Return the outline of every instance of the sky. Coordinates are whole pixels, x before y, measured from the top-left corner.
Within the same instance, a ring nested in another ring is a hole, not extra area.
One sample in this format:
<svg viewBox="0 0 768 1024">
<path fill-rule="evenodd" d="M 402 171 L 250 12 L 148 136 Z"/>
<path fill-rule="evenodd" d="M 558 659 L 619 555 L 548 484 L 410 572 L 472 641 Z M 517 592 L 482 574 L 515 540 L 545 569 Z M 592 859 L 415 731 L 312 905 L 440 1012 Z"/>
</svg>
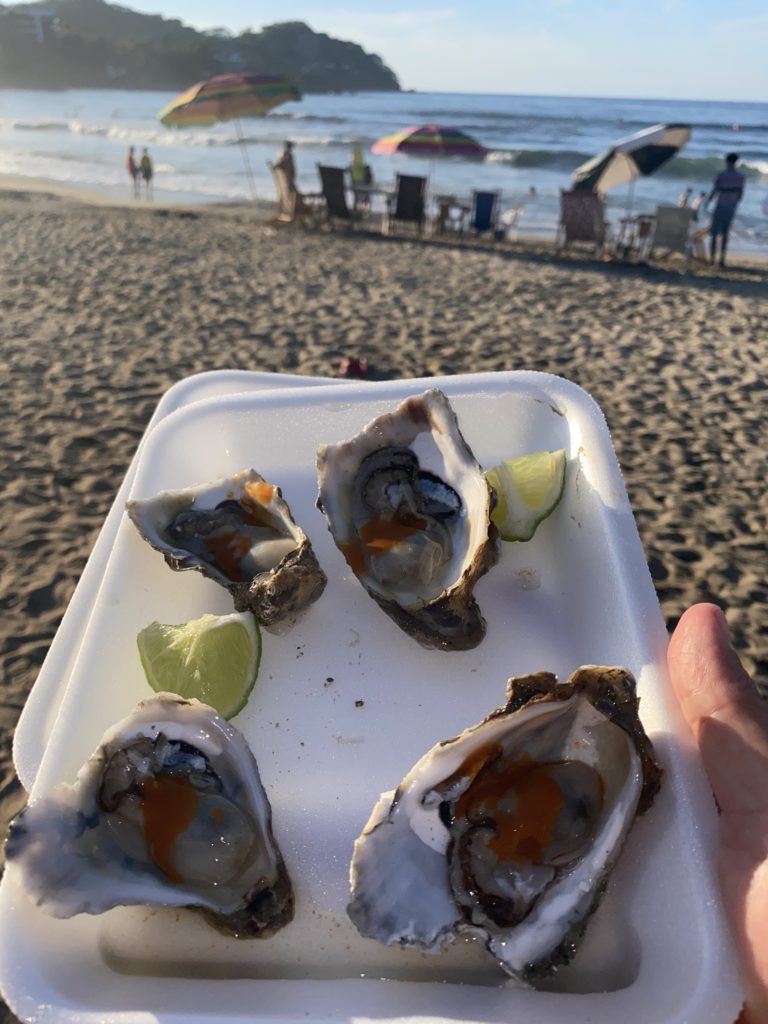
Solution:
<svg viewBox="0 0 768 1024">
<path fill-rule="evenodd" d="M 432 91 L 658 98 L 768 101 L 768 3 L 764 0 L 486 0 L 433 0 L 429 2 L 386 0 L 264 0 L 219 0 L 213 5 L 207 0 L 120 0 L 125 6 L 177 18 L 202 30 L 221 26 L 235 33 L 280 21 L 303 20 L 316 30 L 359 43 L 368 51 L 378 53 L 398 76 L 403 88 Z"/>
</svg>

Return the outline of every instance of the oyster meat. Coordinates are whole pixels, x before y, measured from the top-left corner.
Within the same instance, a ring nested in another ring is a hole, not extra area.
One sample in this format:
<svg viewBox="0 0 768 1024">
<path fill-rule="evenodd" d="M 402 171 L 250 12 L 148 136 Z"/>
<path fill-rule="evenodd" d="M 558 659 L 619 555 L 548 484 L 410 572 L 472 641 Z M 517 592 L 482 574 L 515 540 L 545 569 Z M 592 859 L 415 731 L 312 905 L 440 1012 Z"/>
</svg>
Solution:
<svg viewBox="0 0 768 1024">
<path fill-rule="evenodd" d="M 459 430 L 455 414 L 443 392 L 433 390 L 405 400 L 395 411 L 378 417 L 349 442 L 321 447 L 318 452 L 319 508 L 325 513 L 333 539 L 367 592 L 402 629 L 426 647 L 463 651 L 475 647 L 484 637 L 485 623 L 472 592 L 476 582 L 499 558 L 498 532 L 490 519 L 494 498 L 480 467 Z"/>
<path fill-rule="evenodd" d="M 661 772 L 639 717 L 634 678 L 622 668 L 583 667 L 561 685 L 553 675 L 541 673 L 509 680 L 507 704 L 456 737 L 438 744 L 414 766 L 396 790 L 382 795 L 354 848 L 348 914 L 362 935 L 382 941 L 435 953 L 462 931 L 479 937 L 508 974 L 522 984 L 531 984 L 570 960 L 607 883 L 607 879 L 635 817 L 649 807 L 659 787 Z"/>
<path fill-rule="evenodd" d="M 236 611 L 252 611 L 262 625 L 269 627 L 293 618 L 322 594 L 327 580 L 315 557 L 310 541 L 295 521 L 278 487 L 269 483 L 253 470 L 246 470 L 231 477 L 189 489 L 162 492 L 152 499 L 127 501 L 126 509 L 142 536 L 163 555 L 168 565 L 175 570 L 196 569 L 231 592 Z"/>
<path fill-rule="evenodd" d="M 51 794 L 32 800 L 11 825 L 5 851 L 9 864 L 21 870 L 24 886 L 38 904 L 54 916 L 65 918 L 80 913 L 97 914 L 119 905 L 164 905 L 197 909 L 219 930 L 237 937 L 268 937 L 292 920 L 294 905 L 291 883 L 272 831 L 271 811 L 253 755 L 241 733 L 206 705 L 167 693 L 140 703 L 133 713 L 105 735 L 100 746 L 81 770 L 74 785 L 60 784 Z"/>
</svg>

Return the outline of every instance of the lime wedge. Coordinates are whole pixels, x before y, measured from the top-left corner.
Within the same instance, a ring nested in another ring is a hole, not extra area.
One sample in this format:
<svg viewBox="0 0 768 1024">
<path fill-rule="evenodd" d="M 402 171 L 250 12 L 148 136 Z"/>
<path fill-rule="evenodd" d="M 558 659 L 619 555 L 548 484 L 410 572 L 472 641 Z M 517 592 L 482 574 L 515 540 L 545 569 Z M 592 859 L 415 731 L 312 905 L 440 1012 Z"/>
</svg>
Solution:
<svg viewBox="0 0 768 1024">
<path fill-rule="evenodd" d="M 256 620 L 250 612 L 220 616 L 208 614 L 181 625 L 170 625 L 154 622 L 139 632 L 137 639 L 140 658 L 149 684 L 155 692 L 172 692 L 186 698 L 196 698 L 212 707 L 228 720 L 244 707 L 256 680 L 261 654 L 261 638 Z"/>
<path fill-rule="evenodd" d="M 509 459 L 487 471 L 486 478 L 496 493 L 497 503 L 491 517 L 504 541 L 526 541 L 532 538 L 540 522 L 550 515 L 560 501 L 564 490 L 567 457 L 564 448 L 553 452 L 544 451 Z"/>
</svg>

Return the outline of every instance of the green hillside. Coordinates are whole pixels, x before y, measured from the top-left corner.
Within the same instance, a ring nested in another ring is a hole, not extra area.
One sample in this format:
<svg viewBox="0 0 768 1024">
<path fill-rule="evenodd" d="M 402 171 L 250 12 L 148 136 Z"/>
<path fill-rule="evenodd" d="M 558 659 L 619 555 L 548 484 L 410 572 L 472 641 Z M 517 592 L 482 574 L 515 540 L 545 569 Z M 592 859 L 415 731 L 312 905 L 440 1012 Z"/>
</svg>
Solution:
<svg viewBox="0 0 768 1024">
<path fill-rule="evenodd" d="M 174 19 L 145 14 L 99 0 L 53 0 L 46 4 L 0 6 L 0 88 L 96 88 L 181 89 L 198 80 L 223 72 L 240 70 L 277 71 L 289 75 L 303 92 L 399 91 L 398 79 L 379 57 L 365 52 L 360 45 L 315 32 L 303 22 L 286 22 L 233 36 L 221 29 L 202 33 Z M 41 9 L 51 13 L 35 25 L 27 14 Z"/>
</svg>

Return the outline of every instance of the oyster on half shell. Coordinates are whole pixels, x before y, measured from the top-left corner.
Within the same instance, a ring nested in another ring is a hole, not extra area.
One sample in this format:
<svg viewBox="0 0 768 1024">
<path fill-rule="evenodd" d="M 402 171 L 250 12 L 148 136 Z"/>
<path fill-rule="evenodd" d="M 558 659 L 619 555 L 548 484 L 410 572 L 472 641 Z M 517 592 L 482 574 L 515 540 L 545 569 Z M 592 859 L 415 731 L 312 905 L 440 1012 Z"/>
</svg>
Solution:
<svg viewBox="0 0 768 1024">
<path fill-rule="evenodd" d="M 394 792 L 382 794 L 353 850 L 349 915 L 361 934 L 384 942 L 436 953 L 460 932 L 479 936 L 510 977 L 528 985 L 570 960 L 605 887 L 634 818 L 648 809 L 659 787 L 661 772 L 639 717 L 634 678 L 622 668 L 583 667 L 561 685 L 553 675 L 541 673 L 509 680 L 507 704 L 456 737 L 436 745 L 414 766 Z"/>
<path fill-rule="evenodd" d="M 456 416 L 443 392 L 434 390 L 406 399 L 395 411 L 378 417 L 350 442 L 323 446 L 318 450 L 319 508 L 325 513 L 333 540 L 368 593 L 401 628 L 423 645 L 450 651 L 474 648 L 484 637 L 485 623 L 472 592 L 476 582 L 499 558 L 498 532 L 490 519 L 494 497 L 478 463 L 459 430 Z"/>
<path fill-rule="evenodd" d="M 291 883 L 272 831 L 271 811 L 252 753 L 240 732 L 205 704 L 167 693 L 140 703 L 131 715 L 106 733 L 98 749 L 79 772 L 75 785 L 61 784 L 48 795 L 33 799 L 12 823 L 5 849 L 8 862 L 21 870 L 24 885 L 37 904 L 55 917 L 66 918 L 81 913 L 98 914 L 118 905 L 157 905 L 185 907 L 199 911 L 219 930 L 239 938 L 268 937 L 292 920 L 294 905 Z"/>
<path fill-rule="evenodd" d="M 127 512 L 141 534 L 162 555 L 173 570 L 195 569 L 225 587 L 232 594 L 236 611 L 252 611 L 262 625 L 268 628 L 295 617 L 322 594 L 327 581 L 306 535 L 296 523 L 278 487 L 268 482 L 252 469 L 212 483 L 182 490 L 162 492 L 152 499 L 127 501 Z"/>
</svg>

